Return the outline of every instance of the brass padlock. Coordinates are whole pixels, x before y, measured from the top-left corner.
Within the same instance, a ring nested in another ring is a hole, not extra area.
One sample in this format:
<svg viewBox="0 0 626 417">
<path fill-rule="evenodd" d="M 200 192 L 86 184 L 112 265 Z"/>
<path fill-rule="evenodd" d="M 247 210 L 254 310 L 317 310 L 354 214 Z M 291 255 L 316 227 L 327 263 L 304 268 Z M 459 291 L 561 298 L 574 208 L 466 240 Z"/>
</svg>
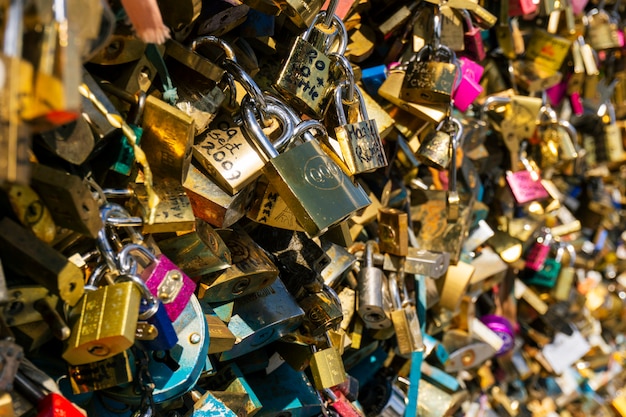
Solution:
<svg viewBox="0 0 626 417">
<path fill-rule="evenodd" d="M 335 347 L 334 348 L 328 340 L 328 346 L 320 350 L 314 345 L 311 346 L 313 353 L 310 364 L 310 370 L 313 377 L 313 382 L 316 389 L 320 390 L 338 385 L 344 382 L 347 378 L 341 356 Z"/>
<path fill-rule="evenodd" d="M 149 94 L 144 108 L 142 125 L 144 129 L 141 139 L 142 145 L 154 176 L 172 178 L 182 183 L 185 180 L 192 156 L 191 148 L 193 144 L 194 132 L 194 126 L 192 118 L 177 108 Z"/>
<path fill-rule="evenodd" d="M 167 238 L 158 242 L 159 249 L 188 276 L 194 277 L 229 268 L 232 257 L 229 249 L 214 229 L 207 223 L 199 219 L 196 220 L 195 230 L 176 237 Z"/>
<path fill-rule="evenodd" d="M 343 158 L 352 175 L 374 171 L 387 165 L 387 160 L 378 131 L 375 120 L 369 118 L 363 97 L 358 86 L 354 85 L 352 97 L 347 99 L 359 103 L 359 120 L 349 123 L 343 109 L 344 93 L 352 88 L 342 82 L 335 90 L 335 104 L 339 121 L 339 126 L 335 128 L 335 133 L 340 146 Z"/>
<path fill-rule="evenodd" d="M 311 116 L 320 118 L 326 109 L 333 83 L 330 71 L 331 62 L 328 55 L 329 51 L 327 44 L 330 35 L 336 33 L 339 38 L 338 54 L 344 54 L 347 46 L 347 33 L 343 22 L 334 15 L 328 15 L 329 20 L 325 12 L 320 12 L 306 31 L 295 39 L 290 49 L 290 53 L 277 78 L 274 86 L 294 108 Z"/>
<path fill-rule="evenodd" d="M 449 102 L 458 81 L 459 71 L 456 64 L 456 56 L 452 50 L 444 45 L 436 49 L 429 45 L 427 45 L 415 55 L 414 59 L 408 63 L 402 86 L 400 98 L 409 102 L 427 104 L 439 104 Z"/>
<path fill-rule="evenodd" d="M 337 328 L 343 318 L 343 313 L 339 299 L 337 295 L 332 288 L 325 286 L 323 290 L 307 296 L 300 300 L 299 303 L 305 313 L 303 321 L 303 332 L 312 336 L 318 336 L 332 329 Z"/>
<path fill-rule="evenodd" d="M 264 170 L 269 180 L 273 182 L 282 198 L 286 201 L 302 226 L 313 237 L 325 232 L 329 227 L 339 223 L 370 203 L 364 191 L 358 184 L 354 184 L 344 173 L 322 150 L 314 138 L 283 153 L 279 154 L 274 146 L 263 133 L 256 118 L 254 109 L 257 104 L 247 95 L 242 101 L 242 109 L 244 125 L 258 145 L 267 161 Z M 276 106 L 277 114 L 282 111 L 281 120 L 288 127 L 291 123 L 291 116 Z M 302 133 L 306 132 L 310 124 L 303 122 L 301 128 Z M 333 210 L 328 210 L 326 201 L 333 201 Z M 317 130 L 324 130 L 323 126 L 317 122 Z"/>
<path fill-rule="evenodd" d="M 407 256 L 409 250 L 408 213 L 401 210 L 393 208 L 386 207 L 384 208 L 379 208 L 378 217 L 378 232 L 380 241 L 379 248 L 381 252 L 399 256 Z"/>
<path fill-rule="evenodd" d="M 128 204 L 132 214 L 141 217 L 143 221 L 142 231 L 144 234 L 155 233 L 180 232 L 193 230 L 195 226 L 195 218 L 190 201 L 186 194 L 184 189 L 178 180 L 171 178 L 161 178 L 155 185 L 154 190 L 159 197 L 159 203 L 156 207 L 153 221 L 149 222 L 150 211 L 149 202 L 149 197 L 144 184 L 130 184 L 134 192 Z"/>
<path fill-rule="evenodd" d="M 69 365 L 68 375 L 73 393 L 78 394 L 100 390 L 132 382 L 135 371 L 134 363 L 132 362 L 133 356 L 128 349 L 123 352 L 102 360 L 94 362 L 77 365 Z"/>
<path fill-rule="evenodd" d="M 205 169 L 216 183 L 232 195 L 240 191 L 256 180 L 261 173 L 263 162 L 252 144 L 247 141 L 242 127 L 237 125 L 230 115 L 222 113 L 212 122 L 210 127 L 193 147 L 193 156 L 197 163 Z"/>
<path fill-rule="evenodd" d="M 81 301 L 69 312 L 69 319 L 72 329 L 71 335 L 62 356 L 69 364 L 78 365 L 94 362 L 109 358 L 124 351 L 132 346 L 134 342 L 141 295 L 137 286 L 132 282 L 123 282 L 101 287 L 94 291 L 87 291 Z M 106 316 L 109 320 L 103 320 Z"/>
<path fill-rule="evenodd" d="M 279 272 L 277 268 L 261 248 L 241 227 L 234 227 L 229 230 L 217 230 L 218 233 L 230 251 L 232 258 L 230 267 L 222 272 L 205 275 L 201 278 L 198 287 L 198 298 L 204 301 L 213 302 L 224 302 L 259 291 L 268 286 L 278 277 Z"/>
</svg>

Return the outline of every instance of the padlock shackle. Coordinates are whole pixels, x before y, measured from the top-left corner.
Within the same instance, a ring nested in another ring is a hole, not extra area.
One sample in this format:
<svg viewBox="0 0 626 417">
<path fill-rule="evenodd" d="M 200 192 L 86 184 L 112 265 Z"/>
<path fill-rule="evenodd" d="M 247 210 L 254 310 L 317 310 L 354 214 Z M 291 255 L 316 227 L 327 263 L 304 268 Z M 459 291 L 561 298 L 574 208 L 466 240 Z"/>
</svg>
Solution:
<svg viewBox="0 0 626 417">
<path fill-rule="evenodd" d="M 337 64 L 341 68 L 346 79 L 341 81 L 340 85 L 347 85 L 347 101 L 351 103 L 355 100 L 354 94 L 355 84 L 355 79 L 354 72 L 350 63 L 346 56 L 336 53 L 330 53 L 329 56 L 333 62 Z"/>
<path fill-rule="evenodd" d="M 208 35 L 210 36 L 204 36 L 194 39 L 191 44 L 191 50 L 197 53 L 197 48 L 202 45 L 213 45 L 218 47 L 224 51 L 225 55 L 225 59 L 237 62 L 236 55 L 234 50 L 228 43 L 221 39 L 217 37 Z"/>
<path fill-rule="evenodd" d="M 398 277 L 396 271 L 391 271 L 393 272 L 389 272 L 387 281 L 388 289 L 390 296 L 392 304 L 393 310 L 397 311 L 402 309 L 402 302 L 401 298 L 400 289 L 398 285 Z"/>
<path fill-rule="evenodd" d="M 124 282 L 129 281 L 134 283 L 139 289 L 142 295 L 142 299 L 146 300 L 150 307 L 145 311 L 139 313 L 138 320 L 146 320 L 153 316 L 157 313 L 159 306 L 160 300 L 153 295 L 149 289 L 144 281 L 138 276 L 134 274 L 123 274 L 116 277 L 115 282 L 119 281 Z"/>
<path fill-rule="evenodd" d="M 122 274 L 129 274 L 134 264 L 138 264 L 132 255 L 131 252 L 138 252 L 143 255 L 152 263 L 157 263 L 157 257 L 147 247 L 140 245 L 131 243 L 124 246 L 121 251 L 117 255 L 119 268 Z"/>
<path fill-rule="evenodd" d="M 301 132 L 297 135 L 294 133 L 290 135 L 285 129 L 281 134 L 279 138 L 274 141 L 273 144 L 277 151 L 281 152 L 297 138 L 303 136 L 306 142 L 314 139 L 313 135 L 307 131 Z M 294 126 L 297 126 L 302 120 L 298 114 L 293 108 L 274 96 L 266 95 L 266 99 L 268 103 L 278 106 L 286 111 L 292 121 Z"/>
<path fill-rule="evenodd" d="M 330 53 L 330 45 L 327 43 L 331 36 L 336 32 L 336 34 L 339 38 L 339 44 L 336 52 L 344 55 L 348 44 L 348 36 L 347 31 L 343 22 L 339 17 L 333 14 L 332 17 L 331 24 L 324 27 L 328 28 L 335 27 L 335 32 L 330 33 L 325 43 L 325 47 L 323 52 L 327 54 Z M 313 30 L 318 23 L 324 24 L 327 15 L 325 11 L 320 11 L 316 16 L 311 24 L 301 36 L 303 40 L 308 41 L 309 38 Z"/>
<path fill-rule="evenodd" d="M 325 127 L 319 120 L 311 119 L 299 122 L 294 129 L 293 138 L 297 139 L 303 136 L 305 141 L 310 141 L 314 139 L 314 136 L 310 135 L 305 135 L 312 130 L 324 137 L 328 135 Z"/>
<path fill-rule="evenodd" d="M 347 82 L 343 81 L 336 87 L 335 92 L 335 98 L 334 96 L 336 111 L 340 125 L 346 125 L 348 124 L 346 116 L 343 107 L 344 103 L 343 98 L 343 92 L 345 87 L 346 89 Z M 369 117 L 363 95 L 360 89 L 357 85 L 353 84 L 352 87 L 353 90 L 352 95 L 353 99 L 348 101 L 348 103 L 354 103 L 355 100 L 358 100 L 359 106 L 359 110 L 360 118 L 363 122 L 369 120 Z"/>
<path fill-rule="evenodd" d="M 226 58 L 223 63 L 224 69 L 233 76 L 235 80 L 241 84 L 246 92 L 250 95 L 259 106 L 264 120 L 265 120 L 265 116 L 264 109 L 267 108 L 268 104 L 265 99 L 265 96 L 260 88 L 250 75 L 235 61 Z M 234 92 L 230 93 L 234 95 Z"/>
<path fill-rule="evenodd" d="M 265 134 L 259 122 L 256 117 L 255 110 L 257 103 L 248 93 L 242 100 L 241 105 L 241 110 L 244 127 L 248 134 L 253 138 L 252 141 L 264 159 L 269 160 L 277 157 L 279 153 L 274 145 Z M 293 139 L 294 128 L 292 120 L 286 106 L 282 106 L 271 103 L 267 103 L 267 107 L 264 109 L 267 115 L 273 115 L 282 124 L 283 134 Z"/>
</svg>

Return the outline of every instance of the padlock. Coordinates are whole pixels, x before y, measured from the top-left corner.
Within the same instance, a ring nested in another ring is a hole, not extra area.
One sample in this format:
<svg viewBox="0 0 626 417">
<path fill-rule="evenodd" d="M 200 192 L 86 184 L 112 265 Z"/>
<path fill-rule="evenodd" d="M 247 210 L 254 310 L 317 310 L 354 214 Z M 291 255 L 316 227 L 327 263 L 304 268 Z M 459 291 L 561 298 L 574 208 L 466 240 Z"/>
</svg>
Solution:
<svg viewBox="0 0 626 417">
<path fill-rule="evenodd" d="M 249 209 L 247 213 L 247 217 L 258 223 L 276 228 L 284 229 L 292 231 L 304 232 L 304 230 L 297 220 L 293 212 L 288 206 L 286 202 L 281 198 L 273 184 L 263 175 L 257 183 L 256 191 Z"/>
<path fill-rule="evenodd" d="M 305 291 L 316 292 L 321 290 L 323 284 L 320 277 L 320 273 L 330 262 L 328 256 L 316 242 L 308 237 L 305 233 L 259 225 L 259 226 L 250 231 L 250 236 L 265 250 L 273 256 L 273 260 L 280 271 L 281 279 L 289 291 L 298 299 L 302 297 Z"/>
<path fill-rule="evenodd" d="M 220 391 L 234 393 L 242 393 L 247 394 L 248 398 L 244 402 L 243 406 L 249 415 L 254 415 L 263 407 L 253 390 L 239 366 L 235 363 L 231 363 L 224 366 L 214 375 L 206 379 L 201 383 L 202 387 L 211 391 Z"/>
<path fill-rule="evenodd" d="M 512 17 L 515 16 L 521 16 L 532 15 L 537 9 L 537 4 L 530 0 L 508 0 L 508 15 Z"/>
<path fill-rule="evenodd" d="M 207 417 L 219 413 L 219 415 L 226 417 L 236 417 L 240 414 L 236 414 L 235 411 L 225 404 L 226 403 L 216 396 L 216 392 L 208 391 L 201 394 L 197 391 L 193 390 L 190 394 L 196 394 L 194 397 L 193 407 L 188 414 L 189 417 Z M 246 413 L 245 408 L 242 412 Z"/>
<path fill-rule="evenodd" d="M 415 55 L 415 59 L 409 62 L 406 71 L 401 90 L 400 98 L 409 102 L 425 104 L 439 104 L 449 102 L 457 84 L 459 75 L 454 52 L 445 46 L 441 46 L 436 49 L 428 44 Z"/>
<path fill-rule="evenodd" d="M 375 241 L 369 241 L 366 245 L 363 257 L 364 261 L 361 265 L 358 275 L 358 297 L 357 312 L 368 328 L 379 329 L 390 328 L 391 322 L 387 315 L 387 307 L 384 293 L 386 280 L 382 270 L 374 266 L 374 255 L 377 250 Z"/>
<path fill-rule="evenodd" d="M 449 107 L 448 103 L 432 104 L 425 105 L 406 101 L 401 98 L 401 93 L 404 77 L 405 79 L 405 71 L 398 69 L 394 69 L 389 71 L 385 80 L 378 90 L 378 94 L 383 98 L 389 101 L 404 110 L 423 119 L 436 123 L 442 122 L 449 112 Z"/>
<path fill-rule="evenodd" d="M 421 143 L 416 153 L 416 156 L 419 161 L 429 166 L 439 170 L 444 170 L 449 166 L 450 160 L 450 143 L 452 139 L 448 129 L 448 120 L 444 120 L 437 128 L 428 133 L 428 134 Z"/>
<path fill-rule="evenodd" d="M 141 299 L 140 291 L 133 282 L 122 282 L 99 288 L 93 291 L 87 291 L 74 308 L 70 310 L 68 318 L 72 331 L 62 356 L 67 362 L 73 365 L 79 365 L 105 359 L 120 353 L 131 347 L 135 340 L 135 333 Z M 108 316 L 110 320 L 103 320 Z"/>
<path fill-rule="evenodd" d="M 461 330 L 450 330 L 444 334 L 442 343 L 450 353 L 449 358 L 445 365 L 445 372 L 457 372 L 464 369 L 471 369 L 477 367 L 484 362 L 495 355 L 496 351 L 489 344 L 475 339 L 469 334 Z"/>
<path fill-rule="evenodd" d="M 152 377 L 151 393 L 154 404 L 162 404 L 177 398 L 192 389 L 198 382 L 203 371 L 211 367 L 207 355 L 209 344 L 207 324 L 205 320 L 201 306 L 196 297 L 192 296 L 184 311 L 173 324 L 174 329 L 178 337 L 178 342 L 174 348 L 167 352 L 153 352 L 149 357 L 144 351 L 137 349 L 137 355 L 146 354 L 146 357 L 143 362 L 145 367 L 141 372 L 145 372 Z M 106 397 L 132 406 L 139 405 L 143 397 L 137 393 L 137 383 L 110 388 L 104 391 Z M 150 383 L 144 377 L 144 383 Z"/>
<path fill-rule="evenodd" d="M 95 362 L 79 365 L 69 365 L 68 370 L 68 375 L 73 393 L 77 394 L 90 392 L 104 389 L 132 382 L 135 369 L 132 353 L 128 350 L 108 358 Z"/>
<path fill-rule="evenodd" d="M 29 186 L 16 183 L 7 183 L 3 188 L 10 205 L 18 221 L 33 232 L 37 238 L 47 243 L 52 243 L 56 235 L 56 226 L 49 210 L 44 204 L 37 193 Z"/>
<path fill-rule="evenodd" d="M 411 319 L 416 318 L 415 311 L 411 310 L 408 304 L 406 310 L 402 304 L 402 298 L 401 294 L 403 285 L 404 274 L 393 272 L 389 274 L 388 280 L 389 290 L 392 301 L 393 309 L 391 312 L 391 317 L 396 339 L 398 352 L 402 355 L 408 355 L 412 352 L 420 348 L 421 339 L 416 341 L 414 338 L 414 332 L 421 334 L 420 327 L 414 328 Z"/>
<path fill-rule="evenodd" d="M 305 313 L 303 320 L 303 333 L 313 336 L 319 336 L 332 329 L 336 329 L 343 319 L 343 312 L 341 304 L 337 295 L 332 288 L 325 286 L 322 291 L 311 294 L 298 301 L 298 303 Z"/>
<path fill-rule="evenodd" d="M 568 301 L 576 273 L 575 265 L 576 263 L 576 252 L 574 248 L 571 244 L 564 244 L 565 248 L 568 252 L 569 256 L 569 261 L 567 265 L 562 264 L 558 275 L 556 284 L 554 287 L 552 292 L 554 297 L 557 301 Z"/>
<path fill-rule="evenodd" d="M 41 164 L 34 164 L 32 170 L 32 185 L 50 211 L 57 225 L 70 229 L 94 239 L 102 225 L 98 210 L 98 204 L 94 198 L 88 185 L 84 179 L 61 170 L 52 168 Z"/>
<path fill-rule="evenodd" d="M 480 62 L 486 58 L 486 53 L 482 38 L 480 29 L 473 26 L 469 13 L 465 10 L 461 10 L 464 20 L 466 26 L 466 30 L 464 34 L 465 54 L 473 60 Z"/>
<path fill-rule="evenodd" d="M 458 87 L 455 91 L 453 97 L 453 103 L 455 107 L 464 112 L 465 112 L 478 96 L 483 92 L 483 88 L 481 87 L 479 82 L 484 70 L 480 65 L 462 56 L 459 60 L 461 67 L 461 78 Z"/>
<path fill-rule="evenodd" d="M 270 285 L 278 276 L 279 270 L 256 242 L 240 227 L 236 226 L 229 230 L 217 230 L 218 233 L 230 251 L 232 258 L 230 267 L 224 271 L 201 276 L 198 286 L 198 298 L 204 301 L 216 303 L 227 301 L 260 291 Z"/>
<path fill-rule="evenodd" d="M 254 100 L 248 95 L 242 101 L 242 110 L 244 125 L 254 141 L 262 150 L 263 157 L 268 160 L 264 168 L 265 175 L 273 182 L 282 198 L 287 202 L 300 223 L 311 236 L 319 235 L 370 203 L 368 197 L 359 185 L 355 185 L 321 149 L 316 141 L 312 139 L 281 154 L 277 152 L 273 145 L 263 133 L 254 114 Z M 291 119 L 289 115 L 280 115 L 282 123 L 289 123 Z M 325 203 L 332 200 L 332 211 Z"/>
<path fill-rule="evenodd" d="M 450 8 L 445 6 L 440 8 L 441 12 L 441 37 L 440 42 L 456 52 L 461 52 L 465 50 L 465 46 L 463 33 L 464 31 L 463 24 L 456 13 Z"/>
<path fill-rule="evenodd" d="M 540 235 L 533 244 L 529 252 L 525 256 L 525 267 L 533 271 L 539 271 L 544 264 L 549 254 L 553 238 L 549 228 L 543 228 Z"/>
<path fill-rule="evenodd" d="M 616 24 L 606 10 L 602 8 L 593 8 L 587 12 L 586 16 L 588 20 L 587 32 L 586 36 L 588 42 L 594 50 L 599 51 L 620 47 L 618 35 L 618 29 Z"/>
<path fill-rule="evenodd" d="M 263 405 L 262 414 L 268 417 L 274 417 L 285 416 L 285 413 L 295 416 L 316 416 L 320 411 L 321 406 L 317 391 L 304 372 L 295 370 L 285 362 L 271 373 L 258 372 L 249 375 L 248 380 L 253 390 L 257 395 Z M 282 387 L 278 391 L 276 387 Z"/>
<path fill-rule="evenodd" d="M 249 205 L 254 195 L 255 183 L 251 184 L 239 192 L 234 195 L 230 195 L 214 182 L 197 167 L 192 163 L 189 168 L 188 175 L 183 185 L 190 202 L 195 217 L 205 221 L 215 227 L 226 228 L 234 224 L 244 216 Z"/>
<path fill-rule="evenodd" d="M 139 262 L 143 267 L 139 276 L 154 297 L 158 298 L 163 305 L 171 321 L 175 321 L 184 309 L 189 301 L 196 288 L 195 283 L 188 277 L 170 260 L 165 255 L 152 253 L 147 247 L 135 244 L 126 244 L 117 256 L 120 262 L 120 269 L 125 273 L 129 273 L 132 269 L 133 262 L 138 262 L 136 255 L 142 255 L 148 262 Z"/>
<path fill-rule="evenodd" d="M 348 89 L 347 85 L 342 83 L 335 89 L 335 104 L 339 121 L 339 126 L 335 128 L 335 134 L 341 148 L 343 158 L 352 175 L 375 171 L 377 169 L 387 166 L 387 159 L 384 151 L 382 142 L 377 129 L 375 120 L 369 118 L 363 97 L 359 88 L 355 84 L 354 89 L 353 99 L 358 100 L 359 106 L 358 112 L 360 120 L 348 123 L 343 104 L 344 91 Z"/>
<path fill-rule="evenodd" d="M 622 128 L 616 123 L 615 110 L 613 105 L 610 101 L 606 101 L 606 113 L 609 119 L 609 123 L 605 125 L 604 132 L 606 145 L 609 161 L 614 162 L 623 161 L 625 156 L 624 146 L 622 136 Z"/>
<path fill-rule="evenodd" d="M 83 294 L 84 281 L 83 272 L 60 253 L 38 239 L 32 234 L 6 216 L 0 222 L 0 248 L 3 255 L 4 267 L 11 269 L 21 275 L 27 276 L 61 298 L 71 306 L 75 306 Z"/>
<path fill-rule="evenodd" d="M 556 251 L 554 258 L 553 258 L 548 255 L 542 265 L 538 270 L 533 270 L 532 266 L 524 277 L 525 284 L 533 285 L 543 287 L 554 288 L 561 269 L 561 264 L 565 248 L 558 244 Z M 556 242 L 548 242 L 548 247 L 553 246 Z M 535 263 L 531 262 L 531 266 Z"/>
<path fill-rule="evenodd" d="M 310 369 L 313 379 L 313 383 L 316 389 L 321 390 L 341 384 L 346 380 L 346 375 L 341 356 L 336 348 L 331 345 L 329 340 L 326 348 L 319 349 L 314 345 L 310 345 L 313 352 L 310 364 Z"/>
<path fill-rule="evenodd" d="M 146 157 L 155 176 L 175 179 L 180 183 L 184 182 L 191 161 L 194 130 L 193 119 L 177 108 L 151 95 L 147 95 L 144 112 L 142 125 L 144 129 L 141 139 L 142 143 L 142 149 L 145 149 Z"/>
<path fill-rule="evenodd" d="M 81 409 L 77 408 L 74 404 L 61 394 L 56 392 L 50 392 L 37 381 L 32 380 L 22 372 L 18 372 L 15 377 L 15 384 L 16 390 L 28 400 L 35 404 L 38 411 L 37 417 L 50 417 L 59 415 L 63 415 L 69 417 L 80 417 L 84 415 Z"/>
<path fill-rule="evenodd" d="M 339 44 L 337 52 L 344 55 L 347 45 L 347 33 L 343 22 L 333 14 L 328 16 L 325 12 L 319 12 L 305 32 L 296 38 L 291 46 L 288 58 L 278 74 L 274 86 L 294 108 L 311 116 L 320 117 L 325 112 L 333 85 L 333 81 L 330 71 L 331 62 L 328 55 L 329 51 L 327 44 L 330 34 L 336 34 Z"/>
<path fill-rule="evenodd" d="M 208 326 L 210 343 L 208 354 L 225 352 L 231 349 L 235 342 L 235 336 L 228 328 L 227 324 L 219 317 L 207 302 L 200 301 L 201 306 Z"/>
<path fill-rule="evenodd" d="M 242 190 L 257 179 L 263 166 L 263 161 L 255 150 L 254 146 L 245 139 L 242 127 L 237 125 L 231 117 L 222 113 L 216 117 L 209 128 L 201 137 L 193 147 L 193 155 L 195 160 L 211 175 L 212 179 L 226 191 L 232 195 Z"/>
<path fill-rule="evenodd" d="M 379 250 L 383 253 L 387 253 L 398 256 L 407 256 L 409 251 L 408 213 L 398 209 L 386 207 L 384 208 L 379 208 L 378 217 Z"/>
<path fill-rule="evenodd" d="M 301 325 L 304 314 L 303 310 L 298 306 L 293 297 L 287 290 L 281 280 L 277 278 L 272 285 L 256 293 L 235 300 L 234 310 L 228 327 L 236 337 L 236 342 L 232 349 L 222 353 L 221 360 L 228 360 L 236 358 L 267 345 L 294 330 Z"/>
<path fill-rule="evenodd" d="M 142 231 L 143 234 L 176 232 L 193 230 L 195 223 L 195 219 L 191 204 L 180 181 L 170 178 L 162 178 L 154 185 L 154 192 L 159 196 L 159 203 L 153 208 L 150 207 L 150 197 L 147 191 L 145 184 L 131 184 L 133 194 L 128 203 L 129 210 L 132 214 L 143 218 Z M 150 222 L 150 216 L 154 217 Z"/>
<path fill-rule="evenodd" d="M 165 256 L 169 259 L 183 271 L 186 275 L 194 277 L 222 270 L 228 268 L 232 259 L 230 251 L 216 231 L 207 223 L 197 218 L 195 230 L 176 237 L 167 238 L 158 242 L 159 247 Z"/>
<path fill-rule="evenodd" d="M 342 391 L 335 388 L 333 389 L 327 389 L 323 390 L 324 394 L 328 398 L 330 402 L 330 406 L 337 412 L 339 416 L 346 417 L 358 417 L 362 415 L 359 409 L 349 401 Z"/>
</svg>

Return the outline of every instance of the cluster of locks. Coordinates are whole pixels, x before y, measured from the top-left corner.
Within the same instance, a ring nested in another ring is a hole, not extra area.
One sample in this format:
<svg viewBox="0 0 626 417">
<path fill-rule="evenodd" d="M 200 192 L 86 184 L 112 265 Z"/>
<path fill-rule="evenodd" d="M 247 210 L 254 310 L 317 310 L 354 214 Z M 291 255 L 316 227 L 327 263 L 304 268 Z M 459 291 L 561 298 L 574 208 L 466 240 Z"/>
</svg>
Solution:
<svg viewBox="0 0 626 417">
<path fill-rule="evenodd" d="M 626 96 L 625 36 L 620 1 L 556 0 L 327 0 L 120 0 L 4 0 L 0 6 L 0 416 L 254 416 L 260 417 L 451 416 L 626 416 L 626 308 L 626 157 L 623 137 Z"/>
</svg>

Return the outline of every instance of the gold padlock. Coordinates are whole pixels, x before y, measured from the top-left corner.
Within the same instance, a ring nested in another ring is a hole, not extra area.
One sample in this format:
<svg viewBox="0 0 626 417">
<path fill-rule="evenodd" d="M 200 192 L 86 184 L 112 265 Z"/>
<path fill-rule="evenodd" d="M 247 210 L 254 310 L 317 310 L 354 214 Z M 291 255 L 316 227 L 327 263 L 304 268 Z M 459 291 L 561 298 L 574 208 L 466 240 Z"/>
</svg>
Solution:
<svg viewBox="0 0 626 417">
<path fill-rule="evenodd" d="M 69 363 L 73 365 L 79 365 L 98 361 L 109 358 L 130 348 L 134 343 L 141 296 L 140 292 L 136 284 L 132 282 L 123 282 L 105 286 L 94 291 L 88 291 L 78 304 L 70 312 L 69 320 L 72 328 L 71 335 L 62 356 Z"/>
</svg>

